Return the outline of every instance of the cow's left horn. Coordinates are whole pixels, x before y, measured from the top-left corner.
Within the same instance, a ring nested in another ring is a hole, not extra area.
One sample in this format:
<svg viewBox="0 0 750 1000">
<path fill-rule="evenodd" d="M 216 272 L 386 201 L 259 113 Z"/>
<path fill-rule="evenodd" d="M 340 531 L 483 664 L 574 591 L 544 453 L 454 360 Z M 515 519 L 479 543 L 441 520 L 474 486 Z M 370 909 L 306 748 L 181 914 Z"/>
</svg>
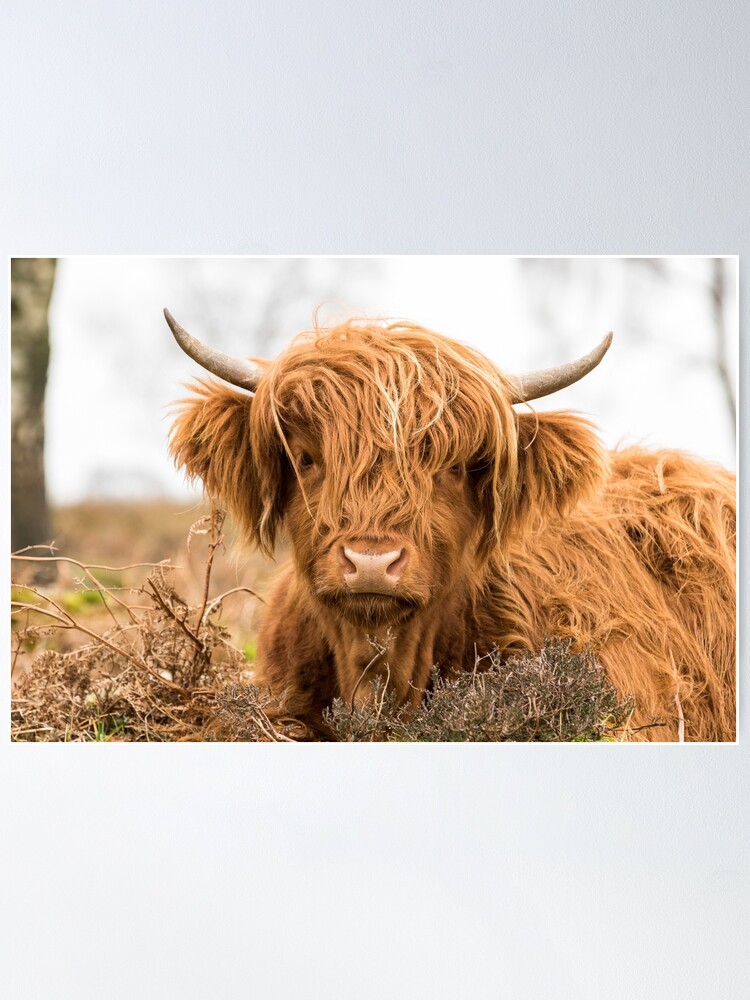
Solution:
<svg viewBox="0 0 750 1000">
<path fill-rule="evenodd" d="M 508 376 L 515 390 L 512 402 L 516 403 L 534 400 L 555 392 L 573 384 L 585 376 L 598 365 L 611 345 L 613 333 L 609 332 L 599 345 L 588 354 L 575 361 L 551 368 L 530 372 L 525 374 Z"/>
<path fill-rule="evenodd" d="M 263 368 L 249 361 L 230 355 L 207 346 L 188 333 L 172 316 L 169 310 L 164 308 L 164 316 L 177 342 L 184 352 L 206 370 L 235 386 L 254 392 L 263 373 Z"/>
</svg>

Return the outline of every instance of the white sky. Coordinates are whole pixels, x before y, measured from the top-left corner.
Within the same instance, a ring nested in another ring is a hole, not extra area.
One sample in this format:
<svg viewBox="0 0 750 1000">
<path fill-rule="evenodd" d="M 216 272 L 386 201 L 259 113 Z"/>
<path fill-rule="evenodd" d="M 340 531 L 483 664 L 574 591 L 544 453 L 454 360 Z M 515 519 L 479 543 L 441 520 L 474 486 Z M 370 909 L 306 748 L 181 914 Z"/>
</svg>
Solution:
<svg viewBox="0 0 750 1000">
<path fill-rule="evenodd" d="M 47 464 L 49 493 L 54 502 L 70 503 L 91 495 L 102 497 L 185 495 L 186 486 L 167 455 L 168 404 L 182 394 L 182 384 L 197 373 L 197 367 L 177 350 L 161 315 L 164 304 L 197 336 L 239 355 L 273 354 L 299 330 L 310 327 L 312 312 L 322 299 L 326 317 L 363 313 L 406 318 L 474 345 L 507 370 L 518 371 L 568 360 L 590 351 L 610 328 L 616 333 L 612 349 L 599 368 L 578 385 L 536 404 L 538 409 L 573 408 L 591 415 L 609 446 L 635 441 L 654 446 L 683 448 L 734 468 L 735 447 L 719 384 L 709 360 L 714 336 L 705 287 L 706 259 L 674 258 L 662 261 L 670 280 L 655 282 L 644 265 L 594 258 L 571 259 L 561 278 L 547 260 L 484 256 L 414 256 L 371 259 L 315 259 L 308 287 L 282 309 L 271 344 L 255 326 L 269 288 L 286 266 L 286 260 L 219 258 L 78 257 L 61 260 L 51 311 L 52 354 L 47 402 Z M 731 294 L 727 317 L 732 361 L 737 364 L 738 341 L 735 299 Z"/>
</svg>

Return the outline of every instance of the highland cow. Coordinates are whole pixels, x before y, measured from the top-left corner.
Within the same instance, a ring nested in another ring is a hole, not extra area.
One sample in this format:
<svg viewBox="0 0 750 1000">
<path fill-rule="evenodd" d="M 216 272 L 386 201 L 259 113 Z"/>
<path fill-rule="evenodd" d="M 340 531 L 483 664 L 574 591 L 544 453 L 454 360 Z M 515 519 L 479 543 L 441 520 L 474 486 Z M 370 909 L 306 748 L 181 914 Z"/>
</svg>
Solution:
<svg viewBox="0 0 750 1000">
<path fill-rule="evenodd" d="M 443 675 L 472 669 L 493 648 L 505 656 L 538 651 L 548 637 L 570 637 L 578 647 L 592 647 L 617 692 L 634 697 L 633 731 L 636 739 L 722 741 L 735 739 L 735 486 L 729 471 L 677 451 L 605 450 L 590 423 L 575 413 L 518 411 L 513 407 L 569 386 L 599 364 L 611 342 L 611 333 L 590 355 L 568 365 L 520 376 L 505 374 L 472 348 L 411 324 L 354 321 L 301 336 L 275 361 L 254 363 L 211 350 L 191 336 L 164 311 L 179 345 L 204 368 L 237 389 L 208 379 L 195 384 L 192 397 L 181 401 L 170 441 L 175 461 L 233 516 L 245 540 L 270 554 L 282 528 L 291 542 L 293 558 L 271 595 L 260 635 L 256 678 L 316 733 L 324 733 L 323 712 L 336 697 L 361 705 L 371 698 L 378 679 L 405 708 L 419 704 L 435 667 Z"/>
</svg>

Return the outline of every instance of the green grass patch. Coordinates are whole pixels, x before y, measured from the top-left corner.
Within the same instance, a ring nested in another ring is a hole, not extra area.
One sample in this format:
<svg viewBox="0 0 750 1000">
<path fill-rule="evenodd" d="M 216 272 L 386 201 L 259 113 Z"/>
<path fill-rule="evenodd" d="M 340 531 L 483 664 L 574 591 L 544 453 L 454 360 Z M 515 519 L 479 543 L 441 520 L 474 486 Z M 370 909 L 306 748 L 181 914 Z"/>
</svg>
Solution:
<svg viewBox="0 0 750 1000">
<path fill-rule="evenodd" d="M 90 610 L 98 610 L 102 607 L 104 600 L 100 591 L 95 589 L 85 589 L 66 592 L 60 596 L 59 601 L 60 605 L 68 612 L 72 614 L 76 614 Z"/>
</svg>

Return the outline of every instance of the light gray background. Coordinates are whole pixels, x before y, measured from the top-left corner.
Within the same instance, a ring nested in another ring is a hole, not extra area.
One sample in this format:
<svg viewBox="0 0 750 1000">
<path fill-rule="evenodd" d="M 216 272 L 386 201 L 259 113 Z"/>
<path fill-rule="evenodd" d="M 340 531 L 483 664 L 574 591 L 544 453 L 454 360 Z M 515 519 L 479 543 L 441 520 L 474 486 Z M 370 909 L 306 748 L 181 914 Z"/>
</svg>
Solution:
<svg viewBox="0 0 750 1000">
<path fill-rule="evenodd" d="M 0 10 L 1 250 L 4 255 L 83 252 L 740 253 L 742 337 L 745 332 L 749 222 L 747 5 L 738 3 L 396 3 L 111 3 L 6 1 Z M 730 747 L 454 747 L 4 746 L 0 966 L 7 994 L 128 997 L 418 997 L 587 998 L 612 993 L 667 1000 L 747 996 L 748 748 Z"/>
</svg>

